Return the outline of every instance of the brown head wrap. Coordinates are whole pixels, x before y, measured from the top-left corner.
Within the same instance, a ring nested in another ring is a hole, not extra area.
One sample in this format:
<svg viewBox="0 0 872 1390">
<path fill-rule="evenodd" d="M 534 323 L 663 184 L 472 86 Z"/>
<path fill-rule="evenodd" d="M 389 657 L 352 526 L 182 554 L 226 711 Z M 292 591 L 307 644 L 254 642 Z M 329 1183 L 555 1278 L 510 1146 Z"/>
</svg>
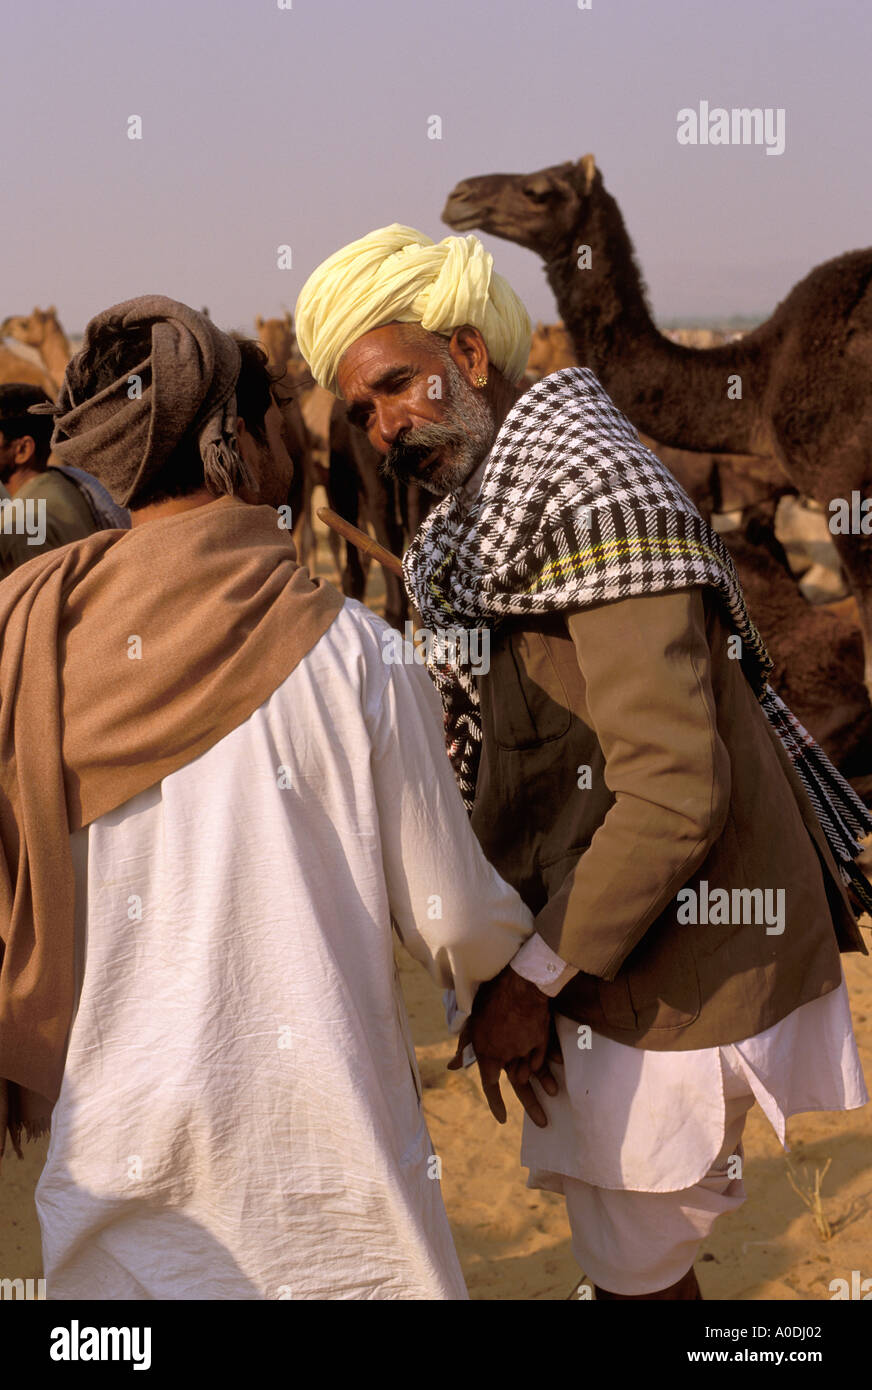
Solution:
<svg viewBox="0 0 872 1390">
<path fill-rule="evenodd" d="M 81 350 L 69 363 L 54 412 L 56 420 L 51 447 L 62 463 L 80 467 L 99 479 L 119 505 L 126 506 L 135 493 L 161 472 L 176 448 L 188 437 L 196 438 L 204 465 L 205 484 L 217 495 L 252 483 L 235 443 L 235 387 L 242 361 L 238 345 L 207 318 L 184 304 L 160 295 L 146 295 L 114 305 L 93 318 L 87 326 Z M 151 354 L 134 368 L 94 396 L 81 400 L 79 381 L 84 356 L 92 349 L 94 338 L 106 329 L 128 329 L 151 325 Z"/>
</svg>

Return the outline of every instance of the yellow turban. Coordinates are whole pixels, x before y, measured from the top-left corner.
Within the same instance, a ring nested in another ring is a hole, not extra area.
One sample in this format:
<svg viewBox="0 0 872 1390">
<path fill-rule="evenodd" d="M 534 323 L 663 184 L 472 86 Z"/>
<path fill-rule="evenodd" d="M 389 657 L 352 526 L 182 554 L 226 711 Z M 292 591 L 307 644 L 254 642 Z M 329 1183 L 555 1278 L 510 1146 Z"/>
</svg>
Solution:
<svg viewBox="0 0 872 1390">
<path fill-rule="evenodd" d="M 531 342 L 531 324 L 524 306 L 507 282 L 493 271 L 493 259 L 475 235 L 447 237 L 437 244 L 416 229 L 394 223 L 351 243 L 327 258 L 308 278 L 295 305 L 295 327 L 299 348 L 318 383 L 339 395 L 336 373 L 339 361 L 350 345 L 365 333 L 394 321 L 419 323 L 426 330 L 450 336 L 455 328 L 468 323 L 481 331 L 491 361 L 512 383 L 520 380 L 526 367 Z"/>
</svg>

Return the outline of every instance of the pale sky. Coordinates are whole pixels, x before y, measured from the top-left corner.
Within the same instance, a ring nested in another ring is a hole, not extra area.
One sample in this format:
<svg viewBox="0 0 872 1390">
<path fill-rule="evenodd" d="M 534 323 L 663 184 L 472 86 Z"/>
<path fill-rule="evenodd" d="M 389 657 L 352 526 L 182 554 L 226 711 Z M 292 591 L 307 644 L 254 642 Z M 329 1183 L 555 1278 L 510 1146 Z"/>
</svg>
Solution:
<svg viewBox="0 0 872 1390">
<path fill-rule="evenodd" d="M 0 280 L 0 317 L 53 303 L 71 334 L 107 304 L 151 290 L 209 308 L 219 325 L 252 331 L 255 313 L 271 316 L 292 305 L 309 271 L 340 245 L 392 220 L 412 224 L 437 239 L 450 233 L 439 218 L 447 193 L 460 178 L 496 171 L 527 172 L 592 152 L 623 212 L 659 319 L 767 313 L 813 265 L 870 242 L 872 99 L 872 4 L 856 0 L 592 0 L 589 11 L 568 0 L 296 0 L 288 11 L 266 0 L 30 0 L 5 7 L 0 24 L 4 218 Z M 711 105 L 785 108 L 785 153 L 768 157 L 762 147 L 679 146 L 676 138 L 678 110 Z M 486 236 L 497 270 L 511 280 L 535 320 L 558 317 L 535 253 Z M 293 269 L 276 268 L 276 247 L 292 246 Z M 143 140 L 127 139 L 128 116 L 142 116 Z M 428 116 L 442 118 L 442 141 L 427 139 Z"/>
</svg>

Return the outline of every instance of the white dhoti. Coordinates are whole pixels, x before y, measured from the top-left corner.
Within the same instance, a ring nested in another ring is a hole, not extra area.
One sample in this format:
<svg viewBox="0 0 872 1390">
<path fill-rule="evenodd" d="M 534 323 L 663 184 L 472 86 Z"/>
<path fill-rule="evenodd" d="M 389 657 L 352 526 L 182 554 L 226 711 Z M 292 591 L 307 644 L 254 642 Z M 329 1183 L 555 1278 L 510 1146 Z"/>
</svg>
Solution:
<svg viewBox="0 0 872 1390">
<path fill-rule="evenodd" d="M 813 1110 L 847 1110 L 866 1104 L 868 1097 L 853 1033 L 845 979 L 838 989 L 799 1008 L 764 1032 L 736 1044 L 689 1051 L 653 1052 L 635 1048 L 592 1034 L 590 1047 L 580 1048 L 578 1024 L 559 1014 L 556 1019 L 565 1066 L 555 1068 L 561 1091 L 553 1098 L 536 1088 L 550 1125 L 542 1131 L 525 1118 L 521 1161 L 530 1168 L 528 1186 L 565 1194 L 574 1252 L 585 1275 L 602 1288 L 617 1294 L 644 1294 L 670 1287 L 689 1270 L 718 1216 L 744 1202 L 742 1135 L 747 1112 L 757 1101 L 783 1145 L 789 1116 Z"/>
</svg>

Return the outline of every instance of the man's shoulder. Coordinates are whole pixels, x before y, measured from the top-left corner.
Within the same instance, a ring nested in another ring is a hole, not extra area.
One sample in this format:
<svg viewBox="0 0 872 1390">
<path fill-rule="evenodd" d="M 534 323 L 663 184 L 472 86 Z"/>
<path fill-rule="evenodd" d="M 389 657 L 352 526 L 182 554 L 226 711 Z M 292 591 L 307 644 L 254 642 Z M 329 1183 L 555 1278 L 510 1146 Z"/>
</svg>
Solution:
<svg viewBox="0 0 872 1390">
<path fill-rule="evenodd" d="M 25 497 L 43 497 L 50 498 L 56 496 L 67 497 L 80 492 L 76 484 L 57 468 L 50 464 L 35 477 L 31 479 L 19 489 L 18 495 Z"/>
<path fill-rule="evenodd" d="M 328 630 L 345 642 L 352 641 L 368 652 L 376 652 L 381 650 L 384 634 L 393 631 L 383 619 L 361 602 L 352 598 L 345 597 L 342 607 Z"/>
<path fill-rule="evenodd" d="M 346 597 L 337 615 L 307 656 L 317 663 L 323 661 L 342 666 L 349 672 L 371 671 L 385 668 L 384 650 L 389 637 L 393 630 L 385 621 L 359 601 Z"/>
<path fill-rule="evenodd" d="M 32 479 L 19 490 L 18 496 L 43 501 L 51 508 L 55 517 L 59 514 L 76 527 L 75 539 L 96 529 L 89 504 L 78 485 L 57 468 L 49 465 L 37 477 Z"/>
</svg>

